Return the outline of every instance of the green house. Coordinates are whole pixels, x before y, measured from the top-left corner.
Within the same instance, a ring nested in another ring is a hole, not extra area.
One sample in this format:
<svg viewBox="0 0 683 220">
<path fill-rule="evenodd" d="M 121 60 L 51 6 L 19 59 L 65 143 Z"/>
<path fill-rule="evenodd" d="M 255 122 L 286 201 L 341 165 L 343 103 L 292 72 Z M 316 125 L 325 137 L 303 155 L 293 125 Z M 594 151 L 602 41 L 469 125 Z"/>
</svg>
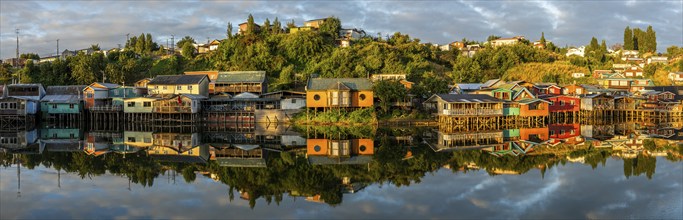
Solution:
<svg viewBox="0 0 683 220">
<path fill-rule="evenodd" d="M 71 139 L 80 140 L 82 135 L 82 133 L 80 129 L 76 128 L 71 129 L 63 128 L 42 128 L 44 129 L 40 129 L 40 138 L 41 140 L 52 139 Z"/>
<path fill-rule="evenodd" d="M 512 140 L 519 139 L 520 135 L 520 130 L 518 129 L 505 129 L 507 130 L 503 130 L 503 134 L 504 140 Z"/>
<path fill-rule="evenodd" d="M 46 88 L 47 94 L 41 100 L 41 112 L 48 114 L 80 114 L 83 110 L 83 96 L 82 91 L 86 86 L 81 85 L 77 86 L 50 86 Z"/>
<path fill-rule="evenodd" d="M 112 100 L 112 104 L 116 106 L 124 106 L 124 99 L 142 97 L 147 94 L 145 89 L 143 89 L 132 87 L 122 87 L 124 86 L 113 89 L 109 89 L 109 96 Z"/>
</svg>

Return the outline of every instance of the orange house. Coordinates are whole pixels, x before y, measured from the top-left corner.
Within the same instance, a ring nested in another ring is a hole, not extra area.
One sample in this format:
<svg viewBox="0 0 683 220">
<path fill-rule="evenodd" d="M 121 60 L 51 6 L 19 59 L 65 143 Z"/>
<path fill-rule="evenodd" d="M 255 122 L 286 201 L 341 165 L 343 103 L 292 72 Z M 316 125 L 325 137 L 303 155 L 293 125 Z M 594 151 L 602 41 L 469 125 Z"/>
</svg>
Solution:
<svg viewBox="0 0 683 220">
<path fill-rule="evenodd" d="M 549 130 L 548 126 L 543 128 L 525 128 L 519 129 L 520 131 L 520 138 L 521 140 L 530 141 L 538 143 L 540 143 L 548 140 L 549 138 L 548 133 L 549 135 Z"/>
<path fill-rule="evenodd" d="M 372 107 L 374 103 L 373 100 L 372 82 L 368 79 L 362 78 L 311 78 L 308 82 L 306 88 L 306 104 L 308 108 L 353 108 Z"/>
<path fill-rule="evenodd" d="M 359 155 L 374 155 L 374 141 L 371 139 L 360 139 L 340 140 L 318 139 L 307 139 L 307 156 L 317 156 L 340 157 L 349 157 Z"/>
<path fill-rule="evenodd" d="M 519 115 L 523 117 L 529 117 L 533 116 L 540 117 L 548 116 L 549 114 L 549 101 L 544 100 L 540 99 L 524 99 L 517 102 L 520 104 L 520 111 Z"/>
</svg>

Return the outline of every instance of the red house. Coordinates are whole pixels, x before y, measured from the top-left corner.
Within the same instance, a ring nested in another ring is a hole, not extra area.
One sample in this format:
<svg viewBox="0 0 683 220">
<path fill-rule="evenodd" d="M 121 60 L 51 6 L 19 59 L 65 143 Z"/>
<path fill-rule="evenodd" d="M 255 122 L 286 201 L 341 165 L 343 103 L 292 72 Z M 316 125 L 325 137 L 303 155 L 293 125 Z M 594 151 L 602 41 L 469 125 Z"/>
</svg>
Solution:
<svg viewBox="0 0 683 220">
<path fill-rule="evenodd" d="M 580 106 L 581 102 L 579 97 L 571 96 L 560 95 L 558 96 L 553 96 L 545 98 L 542 99 L 544 99 L 551 102 L 549 106 L 549 111 L 550 113 L 561 112 L 575 112 L 580 111 Z"/>
<path fill-rule="evenodd" d="M 549 138 L 553 140 L 552 142 L 560 141 L 567 144 L 578 144 L 584 142 L 583 138 L 580 136 L 581 132 L 580 128 L 580 124 L 552 124 L 548 125 L 549 133 Z"/>
</svg>

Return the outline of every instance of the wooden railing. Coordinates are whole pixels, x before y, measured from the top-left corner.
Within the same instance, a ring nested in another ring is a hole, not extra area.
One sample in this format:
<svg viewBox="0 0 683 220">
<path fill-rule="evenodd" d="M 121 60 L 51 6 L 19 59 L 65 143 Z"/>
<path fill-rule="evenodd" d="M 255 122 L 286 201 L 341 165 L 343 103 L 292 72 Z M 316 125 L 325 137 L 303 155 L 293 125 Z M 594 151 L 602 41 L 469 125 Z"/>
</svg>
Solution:
<svg viewBox="0 0 683 220">
<path fill-rule="evenodd" d="M 193 111 L 192 110 L 191 106 L 181 106 L 183 107 L 177 106 L 156 106 L 158 107 L 154 107 L 153 112 L 170 113 L 190 113 Z"/>
<path fill-rule="evenodd" d="M 123 109 L 123 107 L 119 105 L 105 105 L 101 106 L 93 106 L 89 109 L 92 111 L 122 111 Z"/>
<path fill-rule="evenodd" d="M 503 110 L 501 109 L 446 109 L 442 110 L 442 115 L 501 115 L 503 114 Z"/>
</svg>

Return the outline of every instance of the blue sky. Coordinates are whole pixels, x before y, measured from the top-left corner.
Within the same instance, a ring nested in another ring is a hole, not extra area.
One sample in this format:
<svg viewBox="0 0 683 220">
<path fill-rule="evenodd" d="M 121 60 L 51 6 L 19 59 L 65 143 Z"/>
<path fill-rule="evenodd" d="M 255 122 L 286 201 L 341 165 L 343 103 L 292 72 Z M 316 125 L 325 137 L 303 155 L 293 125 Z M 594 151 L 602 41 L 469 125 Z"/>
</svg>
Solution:
<svg viewBox="0 0 683 220">
<path fill-rule="evenodd" d="M 20 53 L 33 52 L 42 56 L 56 53 L 56 40 L 60 39 L 60 50 L 85 48 L 92 44 L 98 44 L 105 50 L 125 43 L 126 34 L 151 33 L 159 44 L 165 44 L 172 34 L 179 38 L 188 35 L 201 42 L 211 38 L 224 38 L 227 22 L 237 24 L 245 21 L 249 13 L 254 15 L 256 22 L 262 23 L 267 17 L 272 21 L 276 16 L 283 22 L 294 20 L 298 26 L 306 20 L 331 16 L 339 16 L 344 27 L 360 28 L 373 35 L 400 32 L 420 39 L 425 42 L 442 44 L 465 38 L 483 41 L 492 34 L 504 37 L 522 35 L 531 40 L 537 40 L 544 31 L 547 39 L 561 46 L 574 46 L 588 44 L 592 36 L 607 40 L 608 45 L 622 42 L 624 26 L 645 28 L 651 24 L 657 33 L 659 53 L 672 45 L 683 46 L 683 1 L 521 1 L 293 1 L 87 1 L 4 1 L 0 2 L 0 58 L 14 57 L 16 42 L 14 28 L 20 28 Z"/>
</svg>

